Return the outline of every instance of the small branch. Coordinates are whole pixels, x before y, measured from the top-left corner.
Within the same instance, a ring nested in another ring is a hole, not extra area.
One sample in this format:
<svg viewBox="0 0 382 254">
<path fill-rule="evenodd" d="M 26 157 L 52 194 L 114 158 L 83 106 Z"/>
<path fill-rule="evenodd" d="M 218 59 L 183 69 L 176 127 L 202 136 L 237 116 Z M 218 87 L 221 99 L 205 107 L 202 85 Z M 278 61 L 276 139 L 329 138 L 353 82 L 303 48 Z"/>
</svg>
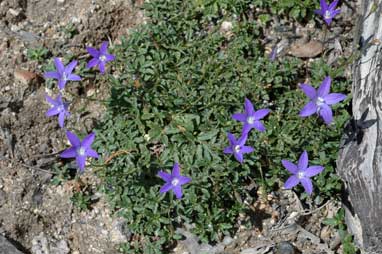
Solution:
<svg viewBox="0 0 382 254">
<path fill-rule="evenodd" d="M 117 157 L 123 154 L 129 154 L 133 151 L 137 151 L 135 149 L 132 149 L 128 150 L 121 150 L 117 151 L 112 154 L 106 159 L 104 164 L 107 165 L 111 162 L 110 161 L 116 157 Z"/>
</svg>

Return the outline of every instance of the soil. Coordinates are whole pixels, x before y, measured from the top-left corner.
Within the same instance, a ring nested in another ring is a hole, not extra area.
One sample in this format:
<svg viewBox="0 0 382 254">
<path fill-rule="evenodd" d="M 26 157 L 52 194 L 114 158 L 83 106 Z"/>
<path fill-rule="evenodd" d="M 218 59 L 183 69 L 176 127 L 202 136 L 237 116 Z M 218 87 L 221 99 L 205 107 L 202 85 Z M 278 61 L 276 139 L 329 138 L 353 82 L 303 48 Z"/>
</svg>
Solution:
<svg viewBox="0 0 382 254">
<path fill-rule="evenodd" d="M 52 185 L 51 181 L 54 176 L 51 172 L 53 164 L 59 161 L 57 153 L 67 147 L 63 130 L 59 128 L 56 118 L 47 118 L 45 113 L 49 107 L 45 102 L 45 95 L 54 93 L 51 89 L 46 88 L 42 76 L 41 63 L 27 59 L 27 49 L 45 47 L 50 52 L 48 58 L 55 56 L 61 57 L 65 54 L 78 55 L 85 54 L 85 45 L 98 45 L 107 40 L 113 43 L 123 36 L 128 36 L 130 29 L 143 21 L 143 14 L 139 7 L 143 3 L 120 0 L 109 1 L 97 0 L 5 0 L 0 2 L 0 171 L 0 232 L 20 250 L 27 253 L 116 253 L 116 246 L 128 240 L 129 234 L 124 227 L 125 222 L 119 218 L 113 218 L 101 194 L 97 193 L 93 195 L 97 201 L 89 210 L 82 212 L 74 206 L 70 199 L 75 188 L 87 188 L 92 194 L 96 189 L 97 181 L 89 171 L 80 177 L 83 186 L 77 186 L 79 181 L 69 181 L 59 186 Z M 81 113 L 82 122 L 76 120 L 81 116 L 74 114 L 68 122 L 78 130 L 88 132 L 94 127 L 96 120 L 101 118 L 105 108 L 99 103 L 87 100 L 90 95 L 94 99 L 103 99 L 108 91 L 107 85 L 101 79 L 86 82 L 80 85 L 73 83 L 69 89 L 72 97 L 78 97 L 74 103 L 76 107 L 85 108 Z M 68 26 L 73 28 L 68 33 Z"/>
</svg>

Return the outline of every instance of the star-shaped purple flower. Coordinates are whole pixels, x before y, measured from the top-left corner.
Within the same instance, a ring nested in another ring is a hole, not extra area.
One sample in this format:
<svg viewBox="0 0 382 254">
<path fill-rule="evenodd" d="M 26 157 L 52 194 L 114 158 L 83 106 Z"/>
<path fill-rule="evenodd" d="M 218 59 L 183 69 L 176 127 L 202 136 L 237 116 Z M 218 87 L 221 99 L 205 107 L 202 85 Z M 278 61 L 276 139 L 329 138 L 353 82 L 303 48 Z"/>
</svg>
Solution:
<svg viewBox="0 0 382 254">
<path fill-rule="evenodd" d="M 230 146 L 224 149 L 224 153 L 227 154 L 234 154 L 234 157 L 241 163 L 243 163 L 243 154 L 250 153 L 254 151 L 254 148 L 253 148 L 249 146 L 245 146 L 245 143 L 247 139 L 247 134 L 245 133 L 243 133 L 241 137 L 237 140 L 236 139 L 234 135 L 230 133 L 227 133 L 228 138 L 230 143 Z"/>
<path fill-rule="evenodd" d="M 78 62 L 74 60 L 71 62 L 65 67 L 59 58 L 54 58 L 55 68 L 56 66 L 56 71 L 44 73 L 44 77 L 47 78 L 53 78 L 58 80 L 58 85 L 60 90 L 64 89 L 65 85 L 66 85 L 67 81 L 80 81 L 81 77 L 77 75 L 72 73 Z"/>
<path fill-rule="evenodd" d="M 175 163 L 173 167 L 172 173 L 170 174 L 163 171 L 159 171 L 158 176 L 163 179 L 166 183 L 161 187 L 160 192 L 162 194 L 169 191 L 170 190 L 172 190 L 174 194 L 175 194 L 177 199 L 181 199 L 183 195 L 181 186 L 190 182 L 191 178 L 184 176 L 180 175 L 180 168 L 178 163 Z"/>
<path fill-rule="evenodd" d="M 308 102 L 300 112 L 300 117 L 306 117 L 311 115 L 315 113 L 319 114 L 323 119 L 326 124 L 328 125 L 332 122 L 333 118 L 333 113 L 330 106 L 339 102 L 345 99 L 346 95 L 338 93 L 331 93 L 329 94 L 331 82 L 331 77 L 327 76 L 322 83 L 318 90 L 307 84 L 301 84 L 300 89 L 310 98 L 310 102 Z"/>
<path fill-rule="evenodd" d="M 282 160 L 283 165 L 292 175 L 287 180 L 283 186 L 287 189 L 291 189 L 299 183 L 301 183 L 308 194 L 311 195 L 313 191 L 313 186 L 310 178 L 320 173 L 324 170 L 324 166 L 312 166 L 308 167 L 308 153 L 304 150 L 300 157 L 297 165 L 287 160 Z"/>
<path fill-rule="evenodd" d="M 331 25 L 330 24 L 335 16 L 340 13 L 340 10 L 336 9 L 338 10 L 335 9 L 337 5 L 339 0 L 334 0 L 331 4 L 327 5 L 326 0 L 320 0 L 320 9 L 313 11 L 317 14 L 322 16 L 327 25 Z"/>
<path fill-rule="evenodd" d="M 232 115 L 232 118 L 239 121 L 244 123 L 243 129 L 243 133 L 249 133 L 249 131 L 253 128 L 254 128 L 262 132 L 266 130 L 264 126 L 260 120 L 266 116 L 271 111 L 268 109 L 262 109 L 255 111 L 253 105 L 249 99 L 245 98 L 244 109 L 245 107 L 245 112 L 243 113 L 237 113 Z"/>
<path fill-rule="evenodd" d="M 91 148 L 91 144 L 93 143 L 95 137 L 95 133 L 93 132 L 86 136 L 82 141 L 73 133 L 67 130 L 66 134 L 68 139 L 72 146 L 71 148 L 67 149 L 60 154 L 61 159 L 62 158 L 76 158 L 76 161 L 81 173 L 85 168 L 86 158 L 89 156 L 94 158 L 98 158 L 98 155 L 96 151 Z"/>
<path fill-rule="evenodd" d="M 68 112 L 69 103 L 63 101 L 62 98 L 61 94 L 60 94 L 55 98 L 57 99 L 54 99 L 47 95 L 45 96 L 47 101 L 53 106 L 46 112 L 46 116 L 50 117 L 51 116 L 58 115 L 58 119 L 59 125 L 62 129 L 64 127 L 64 123 L 65 117 L 70 115 L 69 110 Z"/>
<path fill-rule="evenodd" d="M 101 46 L 100 50 L 96 50 L 95 48 L 89 47 L 86 48 L 88 52 L 93 58 L 88 62 L 87 67 L 87 68 L 91 68 L 98 65 L 98 66 L 102 75 L 103 74 L 105 73 L 105 64 L 110 61 L 113 61 L 115 58 L 115 56 L 111 54 L 108 54 L 107 48 L 108 46 L 108 42 L 103 42 Z"/>
</svg>

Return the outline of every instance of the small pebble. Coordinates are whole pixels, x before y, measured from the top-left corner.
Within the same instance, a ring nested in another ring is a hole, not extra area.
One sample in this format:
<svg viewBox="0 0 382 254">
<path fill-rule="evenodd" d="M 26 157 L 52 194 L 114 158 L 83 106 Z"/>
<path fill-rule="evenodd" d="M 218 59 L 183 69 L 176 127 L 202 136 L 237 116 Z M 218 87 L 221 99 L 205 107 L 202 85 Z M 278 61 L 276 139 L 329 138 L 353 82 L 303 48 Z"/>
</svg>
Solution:
<svg viewBox="0 0 382 254">
<path fill-rule="evenodd" d="M 295 254 L 295 249 L 293 245 L 288 242 L 282 242 L 277 245 L 277 250 L 276 254 Z"/>
</svg>

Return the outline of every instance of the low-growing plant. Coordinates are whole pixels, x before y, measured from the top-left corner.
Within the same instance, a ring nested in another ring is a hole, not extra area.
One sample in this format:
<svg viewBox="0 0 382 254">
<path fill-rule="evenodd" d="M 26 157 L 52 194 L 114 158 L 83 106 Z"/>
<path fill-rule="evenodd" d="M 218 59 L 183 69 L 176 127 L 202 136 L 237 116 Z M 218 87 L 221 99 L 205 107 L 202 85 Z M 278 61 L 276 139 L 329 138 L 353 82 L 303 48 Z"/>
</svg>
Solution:
<svg viewBox="0 0 382 254">
<path fill-rule="evenodd" d="M 339 236 L 340 234 L 341 241 L 343 245 L 343 254 L 354 254 L 358 253 L 358 250 L 354 244 L 352 235 L 348 233 L 346 224 L 345 223 L 345 211 L 342 207 L 333 218 L 326 218 L 323 222 L 323 224 L 331 226 L 338 230 Z"/>
<path fill-rule="evenodd" d="M 159 251 L 164 251 L 173 245 L 176 227 L 186 224 L 204 241 L 219 241 L 224 235 L 235 233 L 238 215 L 247 211 L 247 204 L 253 202 L 255 197 L 248 186 L 262 187 L 269 191 L 278 190 L 289 175 L 281 163 L 282 158 L 295 161 L 303 149 L 307 150 L 312 165 L 325 165 L 325 170 L 314 178 L 314 199 L 319 203 L 338 194 L 342 184 L 334 171 L 339 142 L 343 126 L 349 117 L 344 103 L 334 106 L 334 122 L 328 127 L 321 119 L 314 117 L 302 119 L 298 114 L 307 101 L 298 87 L 298 79 L 303 65 L 300 60 L 286 57 L 275 61 L 270 61 L 257 37 L 261 34 L 256 23 L 245 20 L 233 24 L 234 37 L 226 38 L 219 30 L 219 19 L 214 26 L 194 5 L 195 1 L 172 1 L 154 0 L 145 5 L 149 21 L 131 33 L 128 40 L 122 38 L 122 43 L 113 49 L 116 56 L 115 68 L 120 74 L 109 77 L 112 84 L 111 96 L 108 101 L 109 108 L 104 119 L 96 131 L 97 135 L 94 145 L 99 153 L 105 155 L 99 161 L 101 165 L 106 164 L 106 168 L 98 173 L 104 181 L 103 189 L 107 195 L 113 209 L 126 218 L 136 240 L 121 247 L 127 253 L 155 253 L 142 251 L 148 241 Z M 228 146 L 227 131 L 237 136 L 241 134 L 242 125 L 231 118 L 232 113 L 242 112 L 244 98 L 249 98 L 256 109 L 268 108 L 272 111 L 264 120 L 266 132 L 251 131 L 246 141 L 255 151 L 246 155 L 242 165 L 231 156 L 223 154 L 224 148 Z M 310 74 L 310 84 L 317 89 L 326 76 L 333 77 L 332 92 L 350 93 L 349 83 L 335 67 L 326 65 L 324 60 L 318 60 L 313 64 Z M 185 186 L 182 200 L 175 199 L 172 193 L 160 194 L 159 190 L 163 182 L 157 175 L 159 170 L 169 172 L 175 162 L 179 162 L 183 175 L 189 176 L 193 180 Z M 226 15 L 235 14 L 239 10 L 249 8 L 249 3 L 242 1 L 233 1 Z M 307 197 L 298 186 L 298 191 L 303 199 Z"/>
</svg>

